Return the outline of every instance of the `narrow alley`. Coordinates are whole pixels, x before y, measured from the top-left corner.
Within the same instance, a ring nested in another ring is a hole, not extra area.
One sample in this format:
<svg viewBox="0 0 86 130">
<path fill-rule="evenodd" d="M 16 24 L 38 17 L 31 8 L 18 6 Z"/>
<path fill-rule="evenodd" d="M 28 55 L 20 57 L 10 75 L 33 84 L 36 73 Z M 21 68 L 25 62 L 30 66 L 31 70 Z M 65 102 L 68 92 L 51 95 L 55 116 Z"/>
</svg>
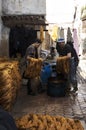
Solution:
<svg viewBox="0 0 86 130">
<path fill-rule="evenodd" d="M 40 94 L 36 96 L 33 96 L 27 95 L 27 87 L 25 83 L 26 82 L 24 79 L 19 95 L 18 95 L 16 103 L 15 103 L 13 108 L 11 112 L 11 113 L 13 116 L 14 117 L 20 117 L 24 115 L 32 113 L 37 114 L 45 114 L 54 115 L 58 115 L 66 117 L 69 117 L 75 119 L 79 119 L 82 123 L 83 124 L 85 129 L 86 129 L 85 122 L 86 124 L 86 74 L 84 70 L 85 68 L 82 71 L 83 66 L 86 64 L 86 60 L 80 60 L 80 62 L 78 68 L 77 74 L 78 84 L 78 92 L 76 93 L 71 93 L 68 95 L 64 97 L 51 97 L 46 94 L 47 93 Z"/>
</svg>

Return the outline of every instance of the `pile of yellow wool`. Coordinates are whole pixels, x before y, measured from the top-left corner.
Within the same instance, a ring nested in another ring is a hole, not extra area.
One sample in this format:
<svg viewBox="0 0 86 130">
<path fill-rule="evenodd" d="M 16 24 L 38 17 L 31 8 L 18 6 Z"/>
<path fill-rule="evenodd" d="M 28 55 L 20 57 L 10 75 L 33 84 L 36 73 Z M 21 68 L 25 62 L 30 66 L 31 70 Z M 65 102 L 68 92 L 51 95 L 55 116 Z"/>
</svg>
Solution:
<svg viewBox="0 0 86 130">
<path fill-rule="evenodd" d="M 18 93 L 19 87 L 20 89 L 21 81 L 21 76 L 19 70 L 19 65 L 18 61 L 3 60 L 2 61 L 0 57 L 0 104 L 5 110 L 10 111 L 15 101 L 16 97 Z"/>
<path fill-rule="evenodd" d="M 15 119 L 15 120 L 18 130 L 84 130 L 84 129 L 80 121 L 79 120 L 75 120 L 70 118 L 66 118 L 61 116 L 56 116 L 44 115 L 32 114 L 28 114 L 30 115 L 26 115 L 22 117 Z"/>
</svg>

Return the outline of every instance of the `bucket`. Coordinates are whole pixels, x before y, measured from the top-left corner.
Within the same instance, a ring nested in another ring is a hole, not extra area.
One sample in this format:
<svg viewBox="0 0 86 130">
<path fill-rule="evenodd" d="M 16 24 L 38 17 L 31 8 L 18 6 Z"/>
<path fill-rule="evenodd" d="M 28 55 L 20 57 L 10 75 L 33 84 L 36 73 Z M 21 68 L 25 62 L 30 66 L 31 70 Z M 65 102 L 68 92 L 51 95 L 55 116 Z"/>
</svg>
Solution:
<svg viewBox="0 0 86 130">
<path fill-rule="evenodd" d="M 66 93 L 67 81 L 63 80 L 51 79 L 48 81 L 47 93 L 49 96 L 56 97 L 61 97 L 65 96 Z"/>
</svg>

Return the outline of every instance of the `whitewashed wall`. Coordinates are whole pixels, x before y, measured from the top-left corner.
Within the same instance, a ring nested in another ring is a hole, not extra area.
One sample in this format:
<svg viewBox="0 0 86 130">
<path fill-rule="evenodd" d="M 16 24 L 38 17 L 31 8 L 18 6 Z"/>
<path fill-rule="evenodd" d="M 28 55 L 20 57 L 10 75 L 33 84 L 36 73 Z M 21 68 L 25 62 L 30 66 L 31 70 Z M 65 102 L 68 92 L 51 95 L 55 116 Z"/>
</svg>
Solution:
<svg viewBox="0 0 86 130">
<path fill-rule="evenodd" d="M 4 15 L 5 14 L 46 14 L 46 0 L 2 0 L 2 6 Z"/>
</svg>

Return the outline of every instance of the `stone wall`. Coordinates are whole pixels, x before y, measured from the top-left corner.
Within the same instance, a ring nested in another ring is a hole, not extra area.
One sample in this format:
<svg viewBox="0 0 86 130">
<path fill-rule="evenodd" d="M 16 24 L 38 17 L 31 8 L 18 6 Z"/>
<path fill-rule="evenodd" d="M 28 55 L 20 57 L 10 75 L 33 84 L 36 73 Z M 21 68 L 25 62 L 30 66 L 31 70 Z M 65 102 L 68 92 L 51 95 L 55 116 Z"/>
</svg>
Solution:
<svg viewBox="0 0 86 130">
<path fill-rule="evenodd" d="M 2 4 L 3 0 L 0 0 L 0 57 L 5 56 L 9 56 L 9 49 L 8 44 L 9 46 L 8 42 L 9 40 L 8 41 L 9 37 L 9 29 L 4 26 L 2 22 L 1 15 L 2 17 Z"/>
<path fill-rule="evenodd" d="M 3 14 L 46 14 L 46 0 L 32 0 L 34 1 L 30 0 L 3 0 L 2 5 L 3 10 Z"/>
<path fill-rule="evenodd" d="M 2 30 L 1 31 L 2 35 L 1 42 L 1 56 L 9 57 L 9 34 L 10 28 L 8 28 L 2 25 Z"/>
</svg>

